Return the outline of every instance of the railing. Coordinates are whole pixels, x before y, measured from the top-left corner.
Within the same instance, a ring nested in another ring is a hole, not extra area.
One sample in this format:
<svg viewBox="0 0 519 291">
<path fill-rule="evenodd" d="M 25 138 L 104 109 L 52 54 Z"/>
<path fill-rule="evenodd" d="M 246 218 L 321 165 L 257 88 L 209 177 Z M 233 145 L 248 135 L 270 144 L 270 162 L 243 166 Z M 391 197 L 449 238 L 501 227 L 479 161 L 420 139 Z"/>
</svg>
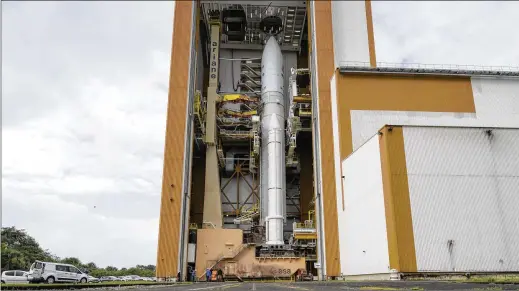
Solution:
<svg viewBox="0 0 519 291">
<path fill-rule="evenodd" d="M 248 247 L 248 244 L 242 244 L 234 250 L 229 254 L 227 252 L 223 252 L 218 256 L 216 260 L 209 260 L 206 268 L 212 269 L 214 267 L 221 261 L 224 259 L 230 258 L 234 258 L 239 254 L 245 249 Z M 200 279 L 204 277 L 205 275 L 205 270 L 203 274 L 198 278 Z"/>
<path fill-rule="evenodd" d="M 300 223 L 294 222 L 293 227 L 293 229 L 315 229 L 315 222 L 311 221 L 312 222 L 306 221 L 304 223 Z"/>
<path fill-rule="evenodd" d="M 211 225 L 215 230 L 216 228 L 216 227 L 214 223 L 210 222 L 203 222 L 203 224 Z"/>
<path fill-rule="evenodd" d="M 519 73 L 519 67 L 515 66 L 496 66 L 474 65 L 445 64 L 434 64 L 412 63 L 401 63 L 381 62 L 377 62 L 376 65 L 377 68 L 409 69 L 416 69 L 439 70 L 466 71 L 481 71 L 498 72 L 502 72 Z M 368 62 L 346 61 L 348 62 L 340 62 L 339 67 L 343 68 L 354 67 L 370 67 L 370 63 Z"/>
</svg>

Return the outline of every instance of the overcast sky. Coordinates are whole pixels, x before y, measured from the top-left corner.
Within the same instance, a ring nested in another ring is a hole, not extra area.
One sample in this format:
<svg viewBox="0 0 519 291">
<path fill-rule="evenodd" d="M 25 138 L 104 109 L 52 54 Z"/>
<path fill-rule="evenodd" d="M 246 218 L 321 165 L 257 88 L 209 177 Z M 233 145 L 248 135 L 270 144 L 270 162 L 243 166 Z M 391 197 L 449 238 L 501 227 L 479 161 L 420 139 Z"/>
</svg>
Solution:
<svg viewBox="0 0 519 291">
<path fill-rule="evenodd" d="M 120 267 L 156 263 L 159 205 L 162 174 L 165 124 L 173 13 L 173 4 L 169 2 L 2 2 L 2 226 L 14 226 L 25 229 L 39 241 L 41 245 L 61 257 L 74 256 L 85 262 L 93 261 L 102 266 L 113 265 Z M 377 61 L 519 66 L 519 37 L 515 30 L 519 25 L 519 2 L 398 2 L 373 1 Z"/>
</svg>

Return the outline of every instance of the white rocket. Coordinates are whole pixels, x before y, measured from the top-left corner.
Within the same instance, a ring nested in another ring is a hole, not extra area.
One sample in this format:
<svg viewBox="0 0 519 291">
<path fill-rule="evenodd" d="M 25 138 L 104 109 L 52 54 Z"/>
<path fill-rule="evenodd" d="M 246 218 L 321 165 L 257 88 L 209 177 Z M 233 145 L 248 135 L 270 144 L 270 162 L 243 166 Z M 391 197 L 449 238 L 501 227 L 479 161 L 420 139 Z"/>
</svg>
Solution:
<svg viewBox="0 0 519 291">
<path fill-rule="evenodd" d="M 285 152 L 285 125 L 283 60 L 281 50 L 275 38 L 272 35 L 268 40 L 264 48 L 261 65 L 261 82 L 262 86 L 261 93 L 262 112 L 261 117 L 261 132 L 262 132 L 260 173 L 261 177 L 261 191 L 262 209 L 266 216 L 265 220 L 266 226 L 266 244 L 271 245 L 284 245 L 283 228 L 285 217 L 286 207 L 285 198 L 286 200 Z"/>
</svg>

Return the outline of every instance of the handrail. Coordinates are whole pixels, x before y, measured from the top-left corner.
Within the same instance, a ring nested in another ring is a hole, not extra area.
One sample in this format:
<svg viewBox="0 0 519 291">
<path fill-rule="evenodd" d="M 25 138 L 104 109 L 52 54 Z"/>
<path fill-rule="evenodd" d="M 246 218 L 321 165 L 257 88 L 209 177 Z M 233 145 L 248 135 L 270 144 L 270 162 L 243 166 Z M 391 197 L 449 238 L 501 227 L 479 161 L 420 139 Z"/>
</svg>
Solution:
<svg viewBox="0 0 519 291">
<path fill-rule="evenodd" d="M 519 67 L 515 66 L 496 66 L 474 65 L 448 64 L 436 64 L 414 63 L 404 63 L 382 62 L 377 62 L 376 65 L 377 68 L 387 68 L 406 69 L 404 68 L 413 69 L 422 69 L 445 70 L 452 70 L 475 71 L 485 71 L 508 72 L 519 72 Z M 370 62 L 344 61 L 339 63 L 339 67 L 370 67 Z"/>
<path fill-rule="evenodd" d="M 246 244 L 242 244 L 236 248 L 232 251 L 230 256 L 226 255 L 226 252 L 223 252 L 218 256 L 216 260 L 211 260 L 207 262 L 210 262 L 214 261 L 210 268 L 211 269 L 224 259 L 229 258 L 234 258 L 250 245 Z M 200 275 L 199 278 L 200 279 L 204 277 L 205 275 L 205 271 L 204 274 Z"/>
<path fill-rule="evenodd" d="M 210 222 L 203 222 L 203 224 L 207 224 L 211 225 L 215 230 L 216 228 L 216 227 L 214 223 Z"/>
</svg>

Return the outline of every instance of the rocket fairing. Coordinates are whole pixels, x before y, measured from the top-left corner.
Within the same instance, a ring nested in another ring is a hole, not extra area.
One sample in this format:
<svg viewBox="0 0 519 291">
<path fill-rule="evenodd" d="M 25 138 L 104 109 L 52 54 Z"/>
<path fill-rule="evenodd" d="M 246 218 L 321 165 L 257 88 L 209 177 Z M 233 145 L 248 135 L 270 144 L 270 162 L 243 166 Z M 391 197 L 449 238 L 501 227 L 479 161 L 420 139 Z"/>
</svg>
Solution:
<svg viewBox="0 0 519 291">
<path fill-rule="evenodd" d="M 262 105 L 261 124 L 262 139 L 261 146 L 261 191 L 263 211 L 267 210 L 265 219 L 266 229 L 266 244 L 271 245 L 284 245 L 283 232 L 283 226 L 285 218 L 285 198 L 286 194 L 285 185 L 285 127 L 284 93 L 283 60 L 281 50 L 275 38 L 271 35 L 266 44 L 262 55 L 261 70 L 261 101 Z"/>
</svg>

